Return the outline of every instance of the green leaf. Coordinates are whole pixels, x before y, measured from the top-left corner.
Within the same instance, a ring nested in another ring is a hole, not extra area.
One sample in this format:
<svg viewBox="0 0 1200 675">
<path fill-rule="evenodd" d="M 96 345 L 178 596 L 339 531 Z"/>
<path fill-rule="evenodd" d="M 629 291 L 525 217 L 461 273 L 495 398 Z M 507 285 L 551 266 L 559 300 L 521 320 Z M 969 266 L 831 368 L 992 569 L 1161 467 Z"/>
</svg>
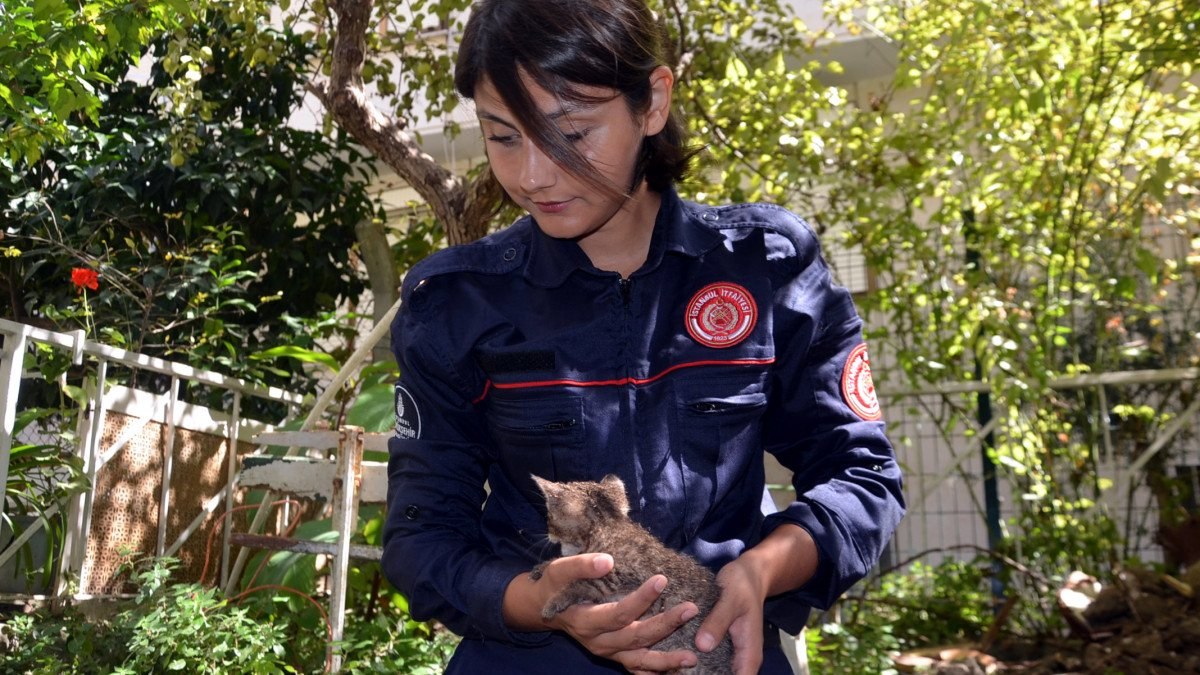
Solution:
<svg viewBox="0 0 1200 675">
<path fill-rule="evenodd" d="M 340 369 L 341 365 L 338 361 L 328 354 L 292 345 L 285 345 L 261 351 L 250 355 L 251 360 L 268 360 L 278 358 L 289 358 L 308 363 L 317 363 L 325 366 L 336 372 Z"/>
<path fill-rule="evenodd" d="M 749 71 L 745 63 L 740 59 L 736 57 L 731 57 L 726 65 L 725 75 L 726 79 L 735 84 L 741 83 L 748 75 Z"/>
<path fill-rule="evenodd" d="M 347 413 L 346 424 L 361 426 L 368 431 L 383 432 L 391 430 L 395 424 L 395 389 L 393 385 L 385 382 L 364 388 L 356 398 L 353 404 Z"/>
</svg>

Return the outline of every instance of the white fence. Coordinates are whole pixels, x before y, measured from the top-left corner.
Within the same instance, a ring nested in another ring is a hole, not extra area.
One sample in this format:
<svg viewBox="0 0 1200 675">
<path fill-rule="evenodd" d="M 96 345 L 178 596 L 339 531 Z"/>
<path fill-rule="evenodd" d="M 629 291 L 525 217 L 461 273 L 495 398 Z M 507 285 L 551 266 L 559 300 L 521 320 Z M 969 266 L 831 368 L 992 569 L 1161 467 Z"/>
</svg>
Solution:
<svg viewBox="0 0 1200 675">
<path fill-rule="evenodd" d="M 156 528 L 153 549 L 140 552 L 160 556 L 175 556 L 221 504 L 227 513 L 234 505 L 239 443 L 247 446 L 252 435 L 273 426 L 242 416 L 243 403 L 250 397 L 277 403 L 289 411 L 285 418 L 294 414 L 304 397 L 281 389 L 256 386 L 231 377 L 95 343 L 84 338 L 83 330 L 67 335 L 0 319 L 0 450 L 0 484 L 6 483 L 22 381 L 41 377 L 40 373 L 26 371 L 25 362 L 30 347 L 37 342 L 70 353 L 74 365 L 83 367 L 88 403 L 80 418 L 77 449 L 91 488 L 48 512 L 52 516 L 65 506 L 66 533 L 56 594 L 64 593 L 68 579 L 78 580 L 85 596 L 96 548 L 89 549 L 91 531 L 98 521 L 93 507 L 98 499 L 117 498 L 109 490 L 97 496 L 98 482 L 120 479 L 119 472 L 110 470 L 135 451 L 128 449 L 145 433 L 157 437 L 146 452 L 151 458 L 138 466 L 156 471 L 157 504 L 140 503 L 148 495 L 135 495 L 140 511 L 113 526 L 127 525 L 131 517 L 139 519 L 139 528 L 152 521 Z M 196 505 L 180 498 L 184 491 L 198 488 L 193 482 L 175 480 L 181 462 L 208 461 L 219 458 L 215 490 Z M 110 375 L 117 367 L 160 375 L 169 385 L 164 393 L 148 393 L 109 385 Z M 215 411 L 181 400 L 181 386 L 196 385 L 219 390 L 228 407 Z M 38 520 L 0 553 L 0 566 L 13 556 L 41 528 Z M 223 528 L 220 569 L 222 584 L 229 579 L 229 539 L 234 521 L 226 517 Z M 179 520 L 172 507 L 196 512 L 193 517 L 172 527 L 171 520 Z"/>
</svg>

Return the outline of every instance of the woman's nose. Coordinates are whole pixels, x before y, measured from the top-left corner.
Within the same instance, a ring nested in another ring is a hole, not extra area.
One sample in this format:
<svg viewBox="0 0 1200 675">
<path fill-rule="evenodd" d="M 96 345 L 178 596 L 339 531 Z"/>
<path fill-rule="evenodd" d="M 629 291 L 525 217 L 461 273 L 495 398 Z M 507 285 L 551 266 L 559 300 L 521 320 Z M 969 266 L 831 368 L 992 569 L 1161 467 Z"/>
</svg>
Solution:
<svg viewBox="0 0 1200 675">
<path fill-rule="evenodd" d="M 554 185 L 556 181 L 557 167 L 548 155 L 533 143 L 525 143 L 525 155 L 522 160 L 522 169 L 520 179 L 522 189 L 530 194 Z"/>
</svg>

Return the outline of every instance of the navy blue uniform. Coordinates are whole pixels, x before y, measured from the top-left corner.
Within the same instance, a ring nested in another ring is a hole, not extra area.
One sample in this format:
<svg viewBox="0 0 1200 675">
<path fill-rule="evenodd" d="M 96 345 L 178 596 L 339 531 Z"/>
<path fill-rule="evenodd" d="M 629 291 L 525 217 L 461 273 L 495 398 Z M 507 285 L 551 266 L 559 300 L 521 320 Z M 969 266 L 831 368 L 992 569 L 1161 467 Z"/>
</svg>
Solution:
<svg viewBox="0 0 1200 675">
<path fill-rule="evenodd" d="M 554 480 L 598 480 L 608 473 L 620 476 L 629 491 L 632 518 L 666 543 L 717 571 L 782 523 L 795 523 L 811 533 L 819 549 L 818 573 L 802 589 L 767 600 L 766 620 L 795 634 L 804 624 L 811 606 L 826 607 L 873 566 L 904 511 L 900 473 L 879 416 L 859 320 L 847 291 L 833 284 L 812 229 L 784 208 L 759 204 L 710 208 L 682 201 L 670 189 L 663 196 L 646 263 L 627 279 L 595 268 L 575 242 L 546 237 L 528 216 L 484 240 L 435 253 L 409 271 L 402 290 L 404 304 L 391 330 L 401 376 L 397 386 L 397 430 L 390 446 L 388 515 L 383 563 L 387 577 L 408 597 L 415 618 L 436 618 L 464 637 L 449 672 L 528 673 L 623 672 L 618 664 L 594 657 L 563 633 L 511 631 L 502 621 L 502 595 L 511 579 L 556 553 L 547 542 L 544 506 L 530 474 Z M 793 471 L 797 499 L 783 511 L 763 517 L 764 449 Z M 789 672 L 777 646 L 767 645 L 763 672 Z"/>
</svg>

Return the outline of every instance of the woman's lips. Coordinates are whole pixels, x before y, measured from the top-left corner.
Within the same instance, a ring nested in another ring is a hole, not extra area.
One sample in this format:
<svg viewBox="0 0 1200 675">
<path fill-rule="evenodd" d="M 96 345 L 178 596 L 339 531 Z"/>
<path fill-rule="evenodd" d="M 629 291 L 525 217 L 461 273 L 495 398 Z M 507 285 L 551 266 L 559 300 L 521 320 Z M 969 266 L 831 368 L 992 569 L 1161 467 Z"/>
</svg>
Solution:
<svg viewBox="0 0 1200 675">
<path fill-rule="evenodd" d="M 573 200 L 566 200 L 564 201 L 533 201 L 534 205 L 543 213 L 549 214 L 562 212 Z"/>
</svg>

